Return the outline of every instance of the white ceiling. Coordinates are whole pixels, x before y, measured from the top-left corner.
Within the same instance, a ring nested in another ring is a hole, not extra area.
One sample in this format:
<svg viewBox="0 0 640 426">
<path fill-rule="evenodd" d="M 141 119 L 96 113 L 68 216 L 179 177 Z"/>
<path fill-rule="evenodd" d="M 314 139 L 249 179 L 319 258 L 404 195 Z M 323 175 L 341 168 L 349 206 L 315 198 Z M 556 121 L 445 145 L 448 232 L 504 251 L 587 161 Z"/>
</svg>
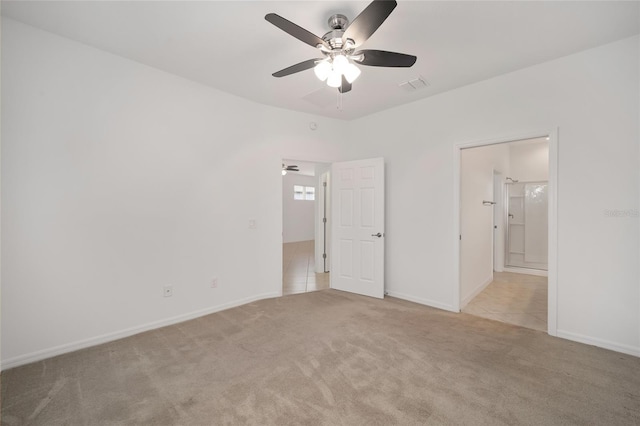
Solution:
<svg viewBox="0 0 640 426">
<path fill-rule="evenodd" d="M 281 78 L 271 77 L 273 72 L 307 59 L 321 57 L 315 49 L 290 36 L 264 20 L 265 13 L 274 12 L 321 37 L 327 31 L 326 20 L 334 13 L 343 13 L 351 20 L 368 5 L 368 1 L 139 1 L 100 2 L 96 1 L 2 1 L 2 15 L 263 104 L 342 119 L 353 119 L 459 87 L 640 33 L 640 2 L 592 1 L 510 2 L 400 1 L 397 8 L 362 48 L 394 51 L 416 55 L 419 60 L 409 69 L 362 67 L 362 76 L 354 83 L 353 90 L 342 97 L 342 110 L 337 109 L 337 92 L 318 80 L 310 70 Z M 430 86 L 410 93 L 400 88 L 398 84 L 419 76 L 425 78 Z"/>
</svg>

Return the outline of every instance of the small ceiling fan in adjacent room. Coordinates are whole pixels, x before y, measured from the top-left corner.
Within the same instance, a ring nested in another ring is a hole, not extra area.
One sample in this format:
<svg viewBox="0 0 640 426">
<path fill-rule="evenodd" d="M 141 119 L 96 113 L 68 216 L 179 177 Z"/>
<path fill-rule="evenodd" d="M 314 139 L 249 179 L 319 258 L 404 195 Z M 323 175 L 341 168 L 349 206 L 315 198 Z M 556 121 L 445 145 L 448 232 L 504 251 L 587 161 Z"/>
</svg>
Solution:
<svg viewBox="0 0 640 426">
<path fill-rule="evenodd" d="M 297 165 L 292 165 L 286 166 L 283 162 L 282 167 L 282 174 L 283 176 L 287 174 L 288 170 L 289 171 L 299 172 L 300 171 Z"/>
<path fill-rule="evenodd" d="M 357 50 L 380 26 L 397 6 L 396 1 L 374 0 L 350 23 L 346 16 L 339 14 L 332 15 L 327 22 L 331 30 L 321 38 L 299 26 L 274 13 L 270 13 L 265 16 L 266 20 L 287 33 L 320 51 L 324 57 L 307 60 L 273 73 L 273 77 L 282 77 L 313 68 L 317 77 L 332 87 L 337 88 L 340 93 L 346 93 L 352 89 L 352 84 L 362 71 L 355 64 L 370 66 L 383 67 L 411 67 L 416 61 L 416 56 L 393 52 L 378 50 Z"/>
</svg>

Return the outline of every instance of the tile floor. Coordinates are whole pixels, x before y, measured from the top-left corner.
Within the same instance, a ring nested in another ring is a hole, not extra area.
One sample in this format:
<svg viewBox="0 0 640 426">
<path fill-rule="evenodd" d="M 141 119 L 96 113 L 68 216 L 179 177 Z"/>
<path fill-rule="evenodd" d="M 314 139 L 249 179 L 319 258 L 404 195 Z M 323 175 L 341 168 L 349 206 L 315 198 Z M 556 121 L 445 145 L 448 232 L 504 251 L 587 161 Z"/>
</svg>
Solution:
<svg viewBox="0 0 640 426">
<path fill-rule="evenodd" d="M 461 312 L 542 331 L 547 331 L 547 277 L 505 272 L 495 272 L 493 281 L 461 311 Z"/>
<path fill-rule="evenodd" d="M 283 296 L 293 294 L 315 291 L 329 288 L 329 273 L 315 273 L 314 240 L 306 241 L 283 244 Z"/>
</svg>

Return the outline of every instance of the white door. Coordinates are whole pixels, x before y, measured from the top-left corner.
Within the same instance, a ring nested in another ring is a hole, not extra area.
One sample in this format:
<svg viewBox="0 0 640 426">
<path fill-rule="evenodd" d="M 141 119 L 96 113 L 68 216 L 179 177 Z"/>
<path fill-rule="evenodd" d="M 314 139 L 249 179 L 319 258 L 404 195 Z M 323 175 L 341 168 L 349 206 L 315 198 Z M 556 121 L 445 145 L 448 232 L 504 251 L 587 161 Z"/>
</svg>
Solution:
<svg viewBox="0 0 640 426">
<path fill-rule="evenodd" d="M 331 215 L 333 222 L 331 244 L 332 259 L 331 266 L 331 288 L 379 298 L 384 298 L 384 158 L 371 159 L 337 163 L 332 164 L 331 181 Z"/>
</svg>

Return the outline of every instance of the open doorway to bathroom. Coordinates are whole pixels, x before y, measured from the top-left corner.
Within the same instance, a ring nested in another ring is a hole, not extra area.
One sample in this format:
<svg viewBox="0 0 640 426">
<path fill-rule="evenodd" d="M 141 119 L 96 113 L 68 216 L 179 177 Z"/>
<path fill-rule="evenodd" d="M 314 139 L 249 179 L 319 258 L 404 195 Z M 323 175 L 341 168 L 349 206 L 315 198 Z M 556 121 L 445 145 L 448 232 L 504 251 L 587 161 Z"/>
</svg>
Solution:
<svg viewBox="0 0 640 426">
<path fill-rule="evenodd" d="M 545 136 L 528 139 L 460 149 L 460 304 L 461 312 L 543 331 L 548 331 L 548 276 L 549 158 L 549 139 Z"/>
<path fill-rule="evenodd" d="M 283 295 L 287 295 L 327 289 L 330 285 L 329 276 L 329 215 L 330 209 L 328 204 L 330 187 L 329 182 L 329 174 L 330 164 L 284 159 L 282 175 L 283 207 Z"/>
</svg>

